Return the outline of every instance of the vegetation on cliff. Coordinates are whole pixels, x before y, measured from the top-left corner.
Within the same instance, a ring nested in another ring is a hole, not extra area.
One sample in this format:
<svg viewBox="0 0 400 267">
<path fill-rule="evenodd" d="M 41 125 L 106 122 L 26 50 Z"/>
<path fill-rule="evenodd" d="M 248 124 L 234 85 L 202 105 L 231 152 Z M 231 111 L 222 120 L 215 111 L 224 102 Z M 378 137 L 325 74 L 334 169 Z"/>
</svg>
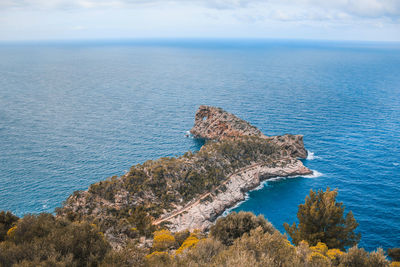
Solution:
<svg viewBox="0 0 400 267">
<path fill-rule="evenodd" d="M 150 236 L 154 229 L 149 222 L 153 219 L 184 205 L 202 194 L 224 189 L 222 185 L 230 174 L 241 168 L 257 163 L 265 163 L 274 166 L 279 158 L 279 164 L 284 164 L 291 161 L 291 158 L 282 159 L 277 148 L 272 144 L 258 137 L 242 137 L 244 138 L 228 139 L 219 142 L 209 141 L 204 145 L 200 151 L 194 153 L 189 152 L 180 157 L 169 157 L 147 162 L 132 167 L 129 172 L 119 178 L 113 177 L 107 180 L 91 185 L 87 192 L 75 192 L 66 202 L 63 208 L 57 210 L 58 214 L 73 221 L 86 220 L 95 222 L 106 235 L 121 236 L 132 238 L 139 236 Z"/>
</svg>

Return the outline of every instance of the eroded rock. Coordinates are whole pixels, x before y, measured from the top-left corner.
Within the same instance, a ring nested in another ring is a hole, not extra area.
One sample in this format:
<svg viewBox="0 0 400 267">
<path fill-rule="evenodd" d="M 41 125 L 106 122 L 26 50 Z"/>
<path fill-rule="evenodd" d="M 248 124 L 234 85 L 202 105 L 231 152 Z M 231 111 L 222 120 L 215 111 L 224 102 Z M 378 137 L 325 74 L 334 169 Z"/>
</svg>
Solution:
<svg viewBox="0 0 400 267">
<path fill-rule="evenodd" d="M 195 122 L 194 127 L 190 131 L 196 138 L 213 139 L 221 139 L 229 137 L 252 136 L 257 136 L 259 137 L 264 136 L 261 131 L 251 124 L 220 108 L 202 105 L 201 105 L 197 111 L 195 115 Z"/>
</svg>

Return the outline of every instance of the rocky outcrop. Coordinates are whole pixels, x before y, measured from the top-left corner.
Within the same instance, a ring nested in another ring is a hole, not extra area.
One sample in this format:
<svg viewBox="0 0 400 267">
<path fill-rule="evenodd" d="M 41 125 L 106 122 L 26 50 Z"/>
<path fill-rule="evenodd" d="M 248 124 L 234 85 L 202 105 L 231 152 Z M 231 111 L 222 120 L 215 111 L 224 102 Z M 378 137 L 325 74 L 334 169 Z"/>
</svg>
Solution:
<svg viewBox="0 0 400 267">
<path fill-rule="evenodd" d="M 179 207 L 174 211 L 168 214 L 165 214 L 154 223 L 157 224 L 168 222 L 169 228 L 174 231 L 179 231 L 185 229 L 206 229 L 221 214 L 227 209 L 233 206 L 238 202 L 244 200 L 246 192 L 259 186 L 262 181 L 274 177 L 283 177 L 312 174 L 312 171 L 305 167 L 298 158 L 307 158 L 307 150 L 305 149 L 302 135 L 267 136 L 254 126 L 230 113 L 220 108 L 201 105 L 196 113 L 194 126 L 190 131 L 194 137 L 199 138 L 218 140 L 231 139 L 252 136 L 262 139 L 266 142 L 274 145 L 279 156 L 273 163 L 259 163 L 245 167 L 229 176 L 225 182 L 211 193 L 204 194 L 183 207 Z"/>
<path fill-rule="evenodd" d="M 275 144 L 279 149 L 279 151 L 282 157 L 286 157 L 303 158 L 303 159 L 307 158 L 307 154 L 308 154 L 307 150 L 305 148 L 302 135 L 293 135 L 288 134 L 281 136 L 277 136 L 265 137 L 266 140 L 271 143 Z"/>
<path fill-rule="evenodd" d="M 213 139 L 222 139 L 231 137 L 250 136 L 255 136 L 259 137 L 264 136 L 261 131 L 251 124 L 220 108 L 202 105 L 201 105 L 195 115 L 195 122 L 194 126 L 190 131 L 192 135 L 196 138 Z"/>
<path fill-rule="evenodd" d="M 254 136 L 267 139 L 265 140 L 276 145 L 281 149 L 282 156 L 286 157 L 290 156 L 300 158 L 307 158 L 307 151 L 304 146 L 302 135 L 291 135 L 287 134 L 282 136 L 273 136 L 269 137 L 265 135 L 257 128 L 246 121 L 241 119 L 234 115 L 220 108 L 209 106 L 201 105 L 195 115 L 195 122 L 193 127 L 190 131 L 192 135 L 196 138 L 219 140 L 227 138 L 234 138 L 246 136 Z"/>
</svg>

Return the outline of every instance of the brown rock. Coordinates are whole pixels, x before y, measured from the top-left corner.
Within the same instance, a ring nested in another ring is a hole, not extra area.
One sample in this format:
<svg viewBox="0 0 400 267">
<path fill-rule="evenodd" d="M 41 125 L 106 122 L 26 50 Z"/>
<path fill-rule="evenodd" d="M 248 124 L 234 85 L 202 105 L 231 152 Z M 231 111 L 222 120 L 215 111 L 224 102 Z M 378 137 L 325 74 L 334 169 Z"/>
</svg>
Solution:
<svg viewBox="0 0 400 267">
<path fill-rule="evenodd" d="M 194 126 L 190 131 L 196 138 L 213 139 L 221 139 L 229 137 L 252 136 L 257 136 L 259 137 L 264 136 L 261 131 L 251 124 L 220 108 L 202 105 L 199 108 L 195 116 L 195 122 Z"/>
</svg>

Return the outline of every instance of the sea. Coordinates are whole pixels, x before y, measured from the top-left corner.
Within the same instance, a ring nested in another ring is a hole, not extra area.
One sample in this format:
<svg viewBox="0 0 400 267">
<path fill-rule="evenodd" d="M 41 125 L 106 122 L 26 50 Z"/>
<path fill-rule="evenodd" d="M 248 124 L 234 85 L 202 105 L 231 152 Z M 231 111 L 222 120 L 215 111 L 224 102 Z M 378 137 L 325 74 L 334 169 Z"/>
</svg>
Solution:
<svg viewBox="0 0 400 267">
<path fill-rule="evenodd" d="M 232 209 L 248 211 L 263 215 L 283 233 L 283 222 L 297 222 L 298 205 L 302 203 L 309 191 L 329 188 L 338 190 L 338 201 L 343 202 L 347 212 L 351 210 L 359 224 L 357 230 L 362 236 L 359 246 L 371 251 L 377 248 L 400 247 L 400 43 L 285 40 L 189 39 L 153 39 L 147 40 L 79 41 L 0 43 L 0 210 L 9 210 L 20 216 L 30 213 L 51 212 L 76 190 L 85 190 L 91 184 L 115 175 L 122 175 L 133 165 L 161 157 L 181 155 L 188 150 L 198 151 L 204 142 L 185 136 L 194 123 L 194 115 L 199 105 L 211 105 L 220 107 L 248 121 L 263 131 L 266 135 L 301 134 L 309 154 L 303 163 L 315 172 L 311 176 L 272 179 L 248 194 L 247 199 Z"/>
</svg>

